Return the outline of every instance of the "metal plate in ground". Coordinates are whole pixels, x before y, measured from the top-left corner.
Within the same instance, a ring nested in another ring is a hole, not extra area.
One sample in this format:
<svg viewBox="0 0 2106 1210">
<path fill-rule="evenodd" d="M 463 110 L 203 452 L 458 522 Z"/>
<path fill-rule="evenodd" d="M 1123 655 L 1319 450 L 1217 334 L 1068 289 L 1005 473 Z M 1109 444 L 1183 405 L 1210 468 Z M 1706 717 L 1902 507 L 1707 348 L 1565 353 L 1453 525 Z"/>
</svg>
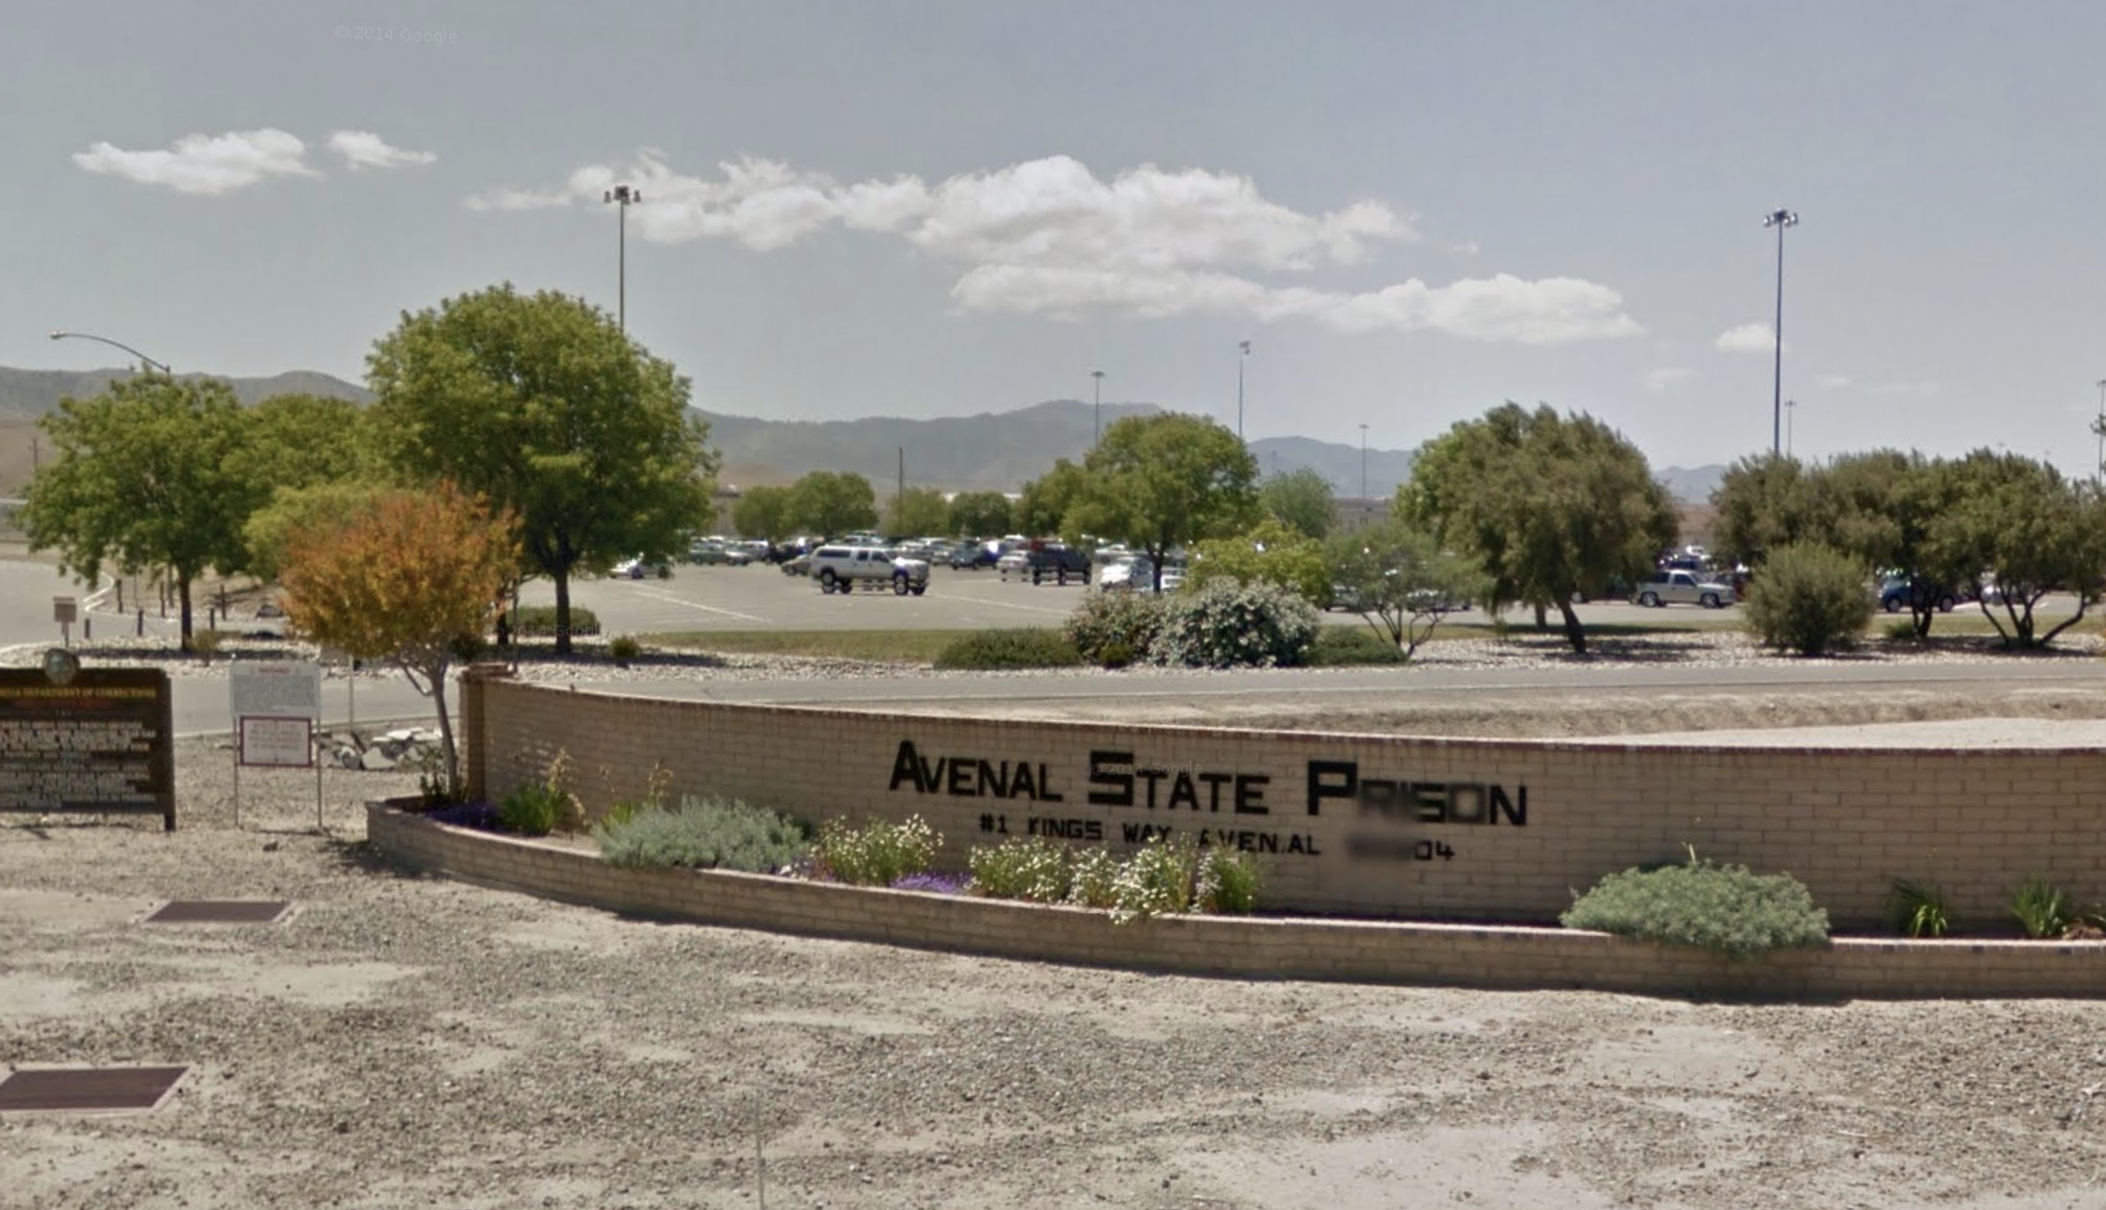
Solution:
<svg viewBox="0 0 2106 1210">
<path fill-rule="evenodd" d="M 150 923 L 275 923 L 280 921 L 292 906 L 288 901 L 171 901 L 145 919 Z"/>
<path fill-rule="evenodd" d="M 189 1069 L 181 1066 L 17 1070 L 0 1081 L 0 1112 L 81 1112 L 148 1111 L 158 1108 Z"/>
</svg>

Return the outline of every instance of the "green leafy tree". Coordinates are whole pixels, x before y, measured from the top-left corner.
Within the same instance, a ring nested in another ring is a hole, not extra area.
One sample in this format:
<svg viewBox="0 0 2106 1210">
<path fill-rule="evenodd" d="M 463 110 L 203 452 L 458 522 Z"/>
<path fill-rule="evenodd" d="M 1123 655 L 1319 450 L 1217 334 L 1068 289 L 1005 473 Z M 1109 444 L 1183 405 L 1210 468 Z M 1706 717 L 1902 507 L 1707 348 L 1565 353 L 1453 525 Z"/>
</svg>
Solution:
<svg viewBox="0 0 2106 1210">
<path fill-rule="evenodd" d="M 868 480 L 859 474 L 815 471 L 802 476 L 790 489 L 789 518 L 796 528 L 826 537 L 833 537 L 876 526 L 878 522 L 874 491 Z"/>
<path fill-rule="evenodd" d="M 1010 499 L 1000 491 L 962 492 L 952 498 L 949 504 L 947 533 L 961 537 L 984 537 L 999 536 L 1010 532 L 1012 507 Z"/>
<path fill-rule="evenodd" d="M 1364 619 L 1375 633 L 1395 645 L 1408 659 L 1425 642 L 1445 616 L 1488 594 L 1491 584 L 1479 566 L 1467 558 L 1445 551 L 1426 528 L 1394 514 L 1358 530 L 1334 535 L 1329 543 L 1330 576 L 1340 600 Z"/>
<path fill-rule="evenodd" d="M 495 511 L 444 482 L 431 488 L 382 492 L 351 513 L 332 516 L 296 530 L 288 543 L 283 570 L 288 621 L 299 632 L 360 659 L 393 661 L 419 691 L 433 697 L 439 723 L 448 792 L 457 796 L 461 784 L 457 748 L 446 703 L 446 676 L 461 638 L 482 635 L 519 560 L 513 515 Z"/>
<path fill-rule="evenodd" d="M 347 478 L 294 487 L 276 487 L 268 503 L 251 514 L 243 526 L 248 573 L 269 583 L 282 579 L 286 554 L 294 532 L 356 513 L 390 489 L 378 480 Z"/>
<path fill-rule="evenodd" d="M 1712 526 L 1712 555 L 1758 569 L 1770 549 L 1825 536 L 1816 484 L 1817 474 L 1797 460 L 1765 454 L 1742 458 L 1729 468 L 1709 497 L 1716 514 Z"/>
<path fill-rule="evenodd" d="M 903 493 L 896 495 L 888 511 L 885 523 L 885 532 L 895 537 L 908 537 L 940 534 L 949 520 L 949 507 L 941 492 L 933 488 L 909 487 Z"/>
<path fill-rule="evenodd" d="M 1119 419 L 1105 430 L 1101 442 L 1087 454 L 1082 493 L 1070 509 L 1062 532 L 1092 533 L 1122 540 L 1150 555 L 1157 588 L 1168 552 L 1183 544 L 1240 533 L 1255 523 L 1259 513 L 1256 460 L 1232 431 L 1205 417 L 1171 413 Z"/>
<path fill-rule="evenodd" d="M 1643 453 L 1623 437 L 1587 414 L 1562 415 L 1546 405 L 1531 411 L 1509 402 L 1476 421 L 1460 423 L 1424 448 L 1398 498 L 1399 514 L 1429 527 L 1442 547 L 1476 558 L 1490 575 L 1493 607 L 1517 603 L 1560 610 L 1568 642 L 1576 652 L 1586 652 L 1586 633 L 1571 603 L 1576 591 L 1617 578 L 1635 580 L 1650 572 L 1658 553 L 1676 541 L 1679 522 L 1671 498 L 1653 478 Z"/>
<path fill-rule="evenodd" d="M 1981 450 L 1939 468 L 1949 506 L 1929 523 L 1928 545 L 1936 562 L 1945 567 L 1976 567 L 1994 585 L 1993 602 L 1985 592 L 1980 608 L 2007 644 L 2025 649 L 2044 646 L 2081 619 L 2100 596 L 2106 571 L 2106 502 L 2092 483 L 2065 481 L 2054 466 L 2021 456 Z M 2035 607 L 2050 591 L 2075 593 L 2078 610 L 2042 634 L 2037 633 Z"/>
<path fill-rule="evenodd" d="M 246 436 L 238 460 L 241 470 L 270 491 L 280 487 L 302 488 L 345 479 L 379 479 L 385 476 L 385 465 L 362 407 L 348 400 L 293 392 L 264 398 L 244 413 Z"/>
<path fill-rule="evenodd" d="M 377 341 L 368 359 L 369 385 L 377 397 L 372 416 L 394 462 L 420 481 L 450 480 L 517 514 L 526 564 L 554 582 L 559 654 L 571 651 L 569 581 L 579 571 L 603 571 L 627 555 L 667 560 L 684 551 L 688 534 L 714 520 L 713 481 L 719 459 L 706 445 L 707 427 L 688 412 L 689 381 L 625 336 L 611 317 L 582 300 L 547 291 L 523 296 L 508 284 L 444 301 L 438 308 L 404 315 L 395 331 Z"/>
<path fill-rule="evenodd" d="M 111 382 L 105 393 L 86 400 L 63 399 L 58 410 L 39 421 L 57 456 L 36 470 L 20 518 L 33 550 L 57 548 L 62 569 L 93 584 L 108 563 L 125 572 L 165 567 L 179 596 L 182 650 L 192 650 L 194 616 L 191 585 L 209 569 L 232 575 L 247 562 L 242 527 L 262 497 L 258 485 L 240 468 L 245 425 L 231 386 L 222 380 L 150 374 Z"/>
<path fill-rule="evenodd" d="M 1060 535 L 1072 541 L 1080 538 L 1081 530 L 1067 528 L 1070 513 L 1083 494 L 1089 477 L 1083 467 L 1061 457 L 1045 475 L 1026 484 L 1012 510 L 1011 521 L 1019 532 L 1036 537 Z M 989 530 L 990 535 L 1000 531 Z"/>
<path fill-rule="evenodd" d="M 1312 468 L 1302 467 L 1266 478 L 1260 486 L 1260 502 L 1267 514 L 1307 537 L 1322 541 L 1336 525 L 1338 514 L 1335 494 L 1330 482 Z"/>
<path fill-rule="evenodd" d="M 1269 583 L 1295 592 L 1313 605 L 1322 606 L 1331 598 L 1331 570 L 1321 543 L 1270 516 L 1248 532 L 1233 537 L 1204 540 L 1195 545 L 1186 585 L 1194 589 L 1216 579 L 1231 579 L 1246 584 Z"/>
<path fill-rule="evenodd" d="M 1940 595 L 1972 583 L 1979 570 L 1955 551 L 1939 551 L 1928 541 L 1932 524 L 1951 507 L 1952 480 L 1919 454 L 1882 450 L 1836 458 L 1814 478 L 1819 522 L 1805 541 L 1818 541 L 1855 557 L 1863 567 L 1888 570 L 1907 578 L 1913 631 L 1920 639 L 1929 635 Z"/>
<path fill-rule="evenodd" d="M 732 509 L 732 525 L 742 536 L 779 542 L 793 534 L 795 527 L 792 517 L 792 489 L 780 486 L 758 486 L 743 489 Z"/>
</svg>

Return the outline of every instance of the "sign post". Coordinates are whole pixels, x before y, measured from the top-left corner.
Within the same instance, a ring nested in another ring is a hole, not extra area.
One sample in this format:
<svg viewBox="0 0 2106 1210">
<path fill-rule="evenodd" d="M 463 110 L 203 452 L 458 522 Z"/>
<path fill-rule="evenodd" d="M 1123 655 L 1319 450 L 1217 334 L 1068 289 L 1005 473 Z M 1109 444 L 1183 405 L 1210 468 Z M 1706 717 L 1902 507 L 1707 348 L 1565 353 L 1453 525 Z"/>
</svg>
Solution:
<svg viewBox="0 0 2106 1210">
<path fill-rule="evenodd" d="M 320 718 L 320 666 L 312 660 L 250 661 L 237 659 L 229 667 L 230 704 L 236 732 L 236 753 L 234 794 L 236 827 L 240 827 L 240 769 L 244 766 L 268 768 L 315 768 L 316 775 L 317 830 L 324 831 L 321 763 L 315 757 L 315 731 Z"/>
<path fill-rule="evenodd" d="M 62 645 L 67 648 L 71 647 L 70 631 L 71 625 L 78 620 L 78 609 L 76 597 L 60 595 L 54 597 L 53 619 L 61 628 Z"/>
</svg>

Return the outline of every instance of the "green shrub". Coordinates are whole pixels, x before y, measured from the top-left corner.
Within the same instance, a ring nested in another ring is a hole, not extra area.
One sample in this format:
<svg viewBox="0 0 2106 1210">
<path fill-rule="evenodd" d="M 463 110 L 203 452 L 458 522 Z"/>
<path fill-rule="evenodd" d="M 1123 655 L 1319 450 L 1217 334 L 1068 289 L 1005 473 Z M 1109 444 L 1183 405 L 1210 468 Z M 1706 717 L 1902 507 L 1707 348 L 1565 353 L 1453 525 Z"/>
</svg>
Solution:
<svg viewBox="0 0 2106 1210">
<path fill-rule="evenodd" d="M 1357 666 L 1407 663 L 1409 659 L 1396 644 L 1374 633 L 1364 625 L 1325 625 L 1320 630 L 1310 650 L 1307 662 L 1314 666 Z"/>
<path fill-rule="evenodd" d="M 1303 663 L 1323 624 L 1315 607 L 1297 593 L 1266 582 L 1246 584 L 1231 580 L 1214 580 L 1171 599 L 1165 609 L 1162 628 L 1150 649 L 1150 658 L 1158 664 L 1214 668 L 1294 666 Z"/>
<path fill-rule="evenodd" d="M 743 801 L 689 796 L 671 810 L 630 803 L 632 809 L 619 817 L 612 814 L 593 828 L 592 835 L 607 863 L 624 867 L 669 867 L 730 870 L 759 873 L 775 872 L 802 859 L 810 849 L 809 831 L 802 822 Z"/>
<path fill-rule="evenodd" d="M 1123 654 L 1125 661 L 1145 658 L 1163 624 L 1164 600 L 1152 594 L 1129 591 L 1090 591 L 1062 627 L 1065 635 L 1084 661 L 1114 667 L 1108 656 Z"/>
<path fill-rule="evenodd" d="M 1013 837 L 995 846 L 973 848 L 968 861 L 974 892 L 992 897 L 1046 903 L 1065 903 L 1071 895 L 1076 850 L 1066 844 L 1044 837 Z"/>
<path fill-rule="evenodd" d="M 1081 664 L 1082 658 L 1066 635 L 1056 630 L 1040 628 L 1016 628 L 978 631 L 964 636 L 945 647 L 935 658 L 934 665 L 937 669 L 985 670 L 1066 667 Z"/>
<path fill-rule="evenodd" d="M 1124 642 L 1114 642 L 1107 645 L 1100 654 L 1099 662 L 1103 668 L 1115 670 L 1129 666 L 1135 658 L 1134 652 Z"/>
<path fill-rule="evenodd" d="M 888 886 L 901 877 L 925 872 L 942 842 L 941 836 L 918 815 L 896 825 L 878 820 L 858 829 L 837 818 L 823 825 L 814 844 L 814 859 L 819 873 L 853 885 Z"/>
<path fill-rule="evenodd" d="M 1852 644 L 1869 623 L 1878 605 L 1865 590 L 1866 570 L 1861 564 L 1837 550 L 1816 544 L 1784 545 L 1772 551 L 1749 589 L 1744 611 L 1750 629 L 1767 645 L 1814 657 Z"/>
<path fill-rule="evenodd" d="M 1633 869 L 1607 875 L 1559 918 L 1567 928 L 1603 931 L 1630 938 L 1704 949 L 1739 961 L 1776 949 L 1817 947 L 1825 943 L 1829 928 L 1826 911 L 1815 905 L 1806 887 L 1788 874 L 1755 875 L 1744 866 L 1724 866 L 1692 857 L 1690 861 L 1651 869 Z"/>
<path fill-rule="evenodd" d="M 1917 642 L 1920 638 L 1915 629 L 1913 618 L 1905 617 L 1887 621 L 1881 627 L 1882 636 L 1889 641 L 1904 642 Z"/>
<path fill-rule="evenodd" d="M 1120 863 L 1106 848 L 1093 847 L 1076 851 L 1070 863 L 1068 903 L 1101 909 L 1113 907 L 1116 902 L 1117 885 Z"/>
<path fill-rule="evenodd" d="M 1261 879 L 1258 865 L 1252 854 L 1219 846 L 1207 848 L 1200 861 L 1194 887 L 1194 904 L 1200 912 L 1223 914 L 1246 914 L 1255 910 Z"/>
<path fill-rule="evenodd" d="M 449 650 L 455 659 L 463 665 L 474 663 L 480 660 L 487 654 L 489 647 L 482 635 L 470 633 L 458 635 L 448 644 Z"/>
<path fill-rule="evenodd" d="M 1889 913 L 1896 931 L 1911 938 L 1940 938 L 1946 936 L 1952 925 L 1942 889 L 1904 879 L 1897 879 L 1893 882 L 1889 897 Z"/>
<path fill-rule="evenodd" d="M 227 637 L 225 633 L 214 629 L 194 628 L 190 640 L 191 651 L 209 663 L 218 653 L 223 640 Z"/>
<path fill-rule="evenodd" d="M 2055 938 L 2067 931 L 2073 922 L 2071 901 L 2065 892 L 2051 884 L 2044 875 L 2036 873 L 2028 876 L 2014 894 L 2009 908 L 2030 938 Z"/>
<path fill-rule="evenodd" d="M 615 636 L 608 640 L 607 647 L 608 655 L 619 664 L 626 664 L 637 660 L 643 652 L 641 642 L 632 635 L 625 634 Z"/>
<path fill-rule="evenodd" d="M 554 637 L 556 633 L 556 609 L 552 606 L 523 606 L 518 609 L 513 632 L 518 637 Z M 577 637 L 600 634 L 600 622 L 592 610 L 574 604 L 571 608 L 572 634 Z"/>
<path fill-rule="evenodd" d="M 528 836 L 544 836 L 557 829 L 570 814 L 572 807 L 570 796 L 559 788 L 544 784 L 529 783 L 515 788 L 500 798 L 497 809 L 497 821 L 506 830 Z"/>
<path fill-rule="evenodd" d="M 1193 907 L 1195 883 L 1200 861 L 1199 849 L 1191 836 L 1185 835 L 1172 840 L 1159 837 L 1149 840 L 1121 865 L 1113 883 L 1112 917 L 1115 924 L 1125 924 L 1157 915 L 1187 912 Z"/>
</svg>

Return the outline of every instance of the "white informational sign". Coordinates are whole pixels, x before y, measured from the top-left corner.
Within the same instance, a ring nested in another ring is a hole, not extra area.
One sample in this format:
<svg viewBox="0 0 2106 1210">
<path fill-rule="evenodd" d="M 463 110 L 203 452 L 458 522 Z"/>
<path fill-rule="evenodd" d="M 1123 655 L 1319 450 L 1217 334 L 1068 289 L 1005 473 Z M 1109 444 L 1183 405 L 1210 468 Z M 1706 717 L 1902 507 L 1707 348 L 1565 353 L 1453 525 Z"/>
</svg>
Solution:
<svg viewBox="0 0 2106 1210">
<path fill-rule="evenodd" d="M 238 764 L 286 767 L 309 767 L 313 765 L 312 733 L 320 718 L 320 666 L 315 661 L 236 661 L 229 666 L 230 701 L 238 738 Z M 298 749 L 297 759 L 286 759 L 296 745 Z"/>
<path fill-rule="evenodd" d="M 239 763 L 243 765 L 288 768 L 307 768 L 314 764 L 313 740 L 314 720 L 299 717 L 250 716 L 239 718 Z"/>
</svg>

